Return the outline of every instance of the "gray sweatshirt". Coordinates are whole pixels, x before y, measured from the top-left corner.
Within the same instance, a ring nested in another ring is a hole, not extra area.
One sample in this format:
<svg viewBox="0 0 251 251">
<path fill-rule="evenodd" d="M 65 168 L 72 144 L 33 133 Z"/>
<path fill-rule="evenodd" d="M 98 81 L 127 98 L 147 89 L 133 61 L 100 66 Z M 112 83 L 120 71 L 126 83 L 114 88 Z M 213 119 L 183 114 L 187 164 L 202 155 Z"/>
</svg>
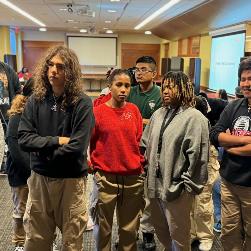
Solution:
<svg viewBox="0 0 251 251">
<path fill-rule="evenodd" d="M 171 201 L 179 197 L 180 194 L 185 190 L 194 194 L 199 194 L 203 189 L 203 184 L 205 184 L 207 180 L 207 167 L 209 155 L 209 125 L 208 121 L 199 111 L 194 108 L 187 108 L 181 107 L 173 119 L 164 132 L 163 136 L 161 153 L 158 162 L 157 151 L 161 126 L 168 108 L 161 107 L 152 116 L 149 124 L 145 129 L 141 141 L 141 145 L 146 148 L 146 156 L 148 163 L 147 167 L 148 171 L 147 181 L 149 198 L 159 198 L 165 201 Z M 161 173 L 161 177 L 157 179 L 156 172 L 157 164 L 159 161 L 159 168 Z M 173 111 L 173 110 L 169 113 L 169 117 Z"/>
</svg>

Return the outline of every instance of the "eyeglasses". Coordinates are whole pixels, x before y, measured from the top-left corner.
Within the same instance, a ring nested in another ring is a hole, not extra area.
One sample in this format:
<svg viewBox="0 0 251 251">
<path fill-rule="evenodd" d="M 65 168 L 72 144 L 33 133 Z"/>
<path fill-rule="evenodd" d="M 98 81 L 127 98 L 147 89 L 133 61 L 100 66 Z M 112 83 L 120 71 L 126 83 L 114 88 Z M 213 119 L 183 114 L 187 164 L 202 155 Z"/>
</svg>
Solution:
<svg viewBox="0 0 251 251">
<path fill-rule="evenodd" d="M 133 71 L 134 74 L 136 74 L 140 73 L 145 74 L 149 72 L 153 72 L 153 71 L 146 68 L 135 68 Z"/>
<path fill-rule="evenodd" d="M 56 64 L 50 61 L 47 63 L 48 68 L 50 68 L 50 69 L 54 67 L 55 65 L 57 69 L 57 70 L 62 71 L 66 70 L 65 69 L 65 65 L 64 64 L 56 63 Z"/>
</svg>

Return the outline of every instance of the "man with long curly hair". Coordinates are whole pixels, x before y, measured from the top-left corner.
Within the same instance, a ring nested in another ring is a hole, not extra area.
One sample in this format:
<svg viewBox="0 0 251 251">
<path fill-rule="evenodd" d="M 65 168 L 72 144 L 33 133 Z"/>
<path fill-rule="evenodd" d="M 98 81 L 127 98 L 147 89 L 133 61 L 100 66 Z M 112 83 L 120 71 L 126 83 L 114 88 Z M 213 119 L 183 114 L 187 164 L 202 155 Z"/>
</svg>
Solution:
<svg viewBox="0 0 251 251">
<path fill-rule="evenodd" d="M 50 251 L 52 245 L 56 226 L 62 231 L 62 250 L 69 251 L 81 251 L 83 247 L 83 232 L 86 226 L 87 218 L 85 200 L 85 187 L 87 171 L 86 157 L 91 132 L 94 122 L 91 99 L 83 93 L 80 83 L 81 71 L 77 57 L 73 51 L 63 46 L 57 46 L 50 49 L 47 54 L 41 61 L 34 74 L 34 93 L 28 100 L 21 119 L 18 133 L 19 143 L 23 149 L 31 153 L 31 165 L 32 173 L 28 181 L 29 195 L 24 221 L 26 234 L 25 251 Z"/>
<path fill-rule="evenodd" d="M 144 131 L 142 139 L 142 146 L 146 148 L 146 155 L 148 163 L 148 173 L 147 177 L 148 193 L 150 200 L 151 216 L 152 222 L 159 240 L 167 250 L 191 250 L 190 239 L 190 214 L 194 195 L 201 192 L 207 179 L 207 168 L 209 148 L 209 135 L 208 120 L 198 111 L 194 108 L 195 104 L 194 89 L 192 84 L 184 73 L 180 72 L 169 72 L 164 77 L 162 84 L 162 93 L 163 107 L 159 108 L 152 116 L 149 123 Z"/>
</svg>

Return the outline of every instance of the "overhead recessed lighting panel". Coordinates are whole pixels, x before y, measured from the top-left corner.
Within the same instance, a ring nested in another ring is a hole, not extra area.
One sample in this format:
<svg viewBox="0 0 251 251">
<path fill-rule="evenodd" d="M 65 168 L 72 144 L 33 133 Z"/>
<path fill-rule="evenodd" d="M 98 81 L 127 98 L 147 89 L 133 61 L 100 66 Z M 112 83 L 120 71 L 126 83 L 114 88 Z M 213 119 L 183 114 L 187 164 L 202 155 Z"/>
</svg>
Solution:
<svg viewBox="0 0 251 251">
<path fill-rule="evenodd" d="M 38 29 L 40 30 L 38 31 L 40 31 L 44 32 L 48 30 L 44 27 L 42 27 Z"/>
<path fill-rule="evenodd" d="M 111 34 L 114 32 L 111 30 L 106 30 L 106 33 Z"/>
<path fill-rule="evenodd" d="M 150 31 L 145 31 L 146 36 L 147 35 L 151 35 L 153 33 Z"/>
<path fill-rule="evenodd" d="M 82 33 L 86 33 L 87 31 L 87 29 L 80 29 L 81 34 Z"/>
<path fill-rule="evenodd" d="M 172 0 L 170 1 L 162 7 L 160 8 L 151 15 L 144 20 L 139 24 L 137 26 L 136 25 L 134 29 L 137 30 L 141 28 L 161 14 L 172 7 L 176 4 L 182 0 Z"/>
<path fill-rule="evenodd" d="M 118 11 L 111 9 L 107 10 L 109 13 L 116 13 Z"/>
<path fill-rule="evenodd" d="M 27 18 L 34 22 L 35 23 L 43 27 L 47 26 L 46 25 L 34 17 L 29 14 L 25 11 L 8 1 L 6 0 L 0 0 L 0 4 L 1 3 L 5 5 L 15 11 Z"/>
<path fill-rule="evenodd" d="M 111 21 L 110 20 L 106 20 L 105 23 L 111 23 Z"/>
<path fill-rule="evenodd" d="M 120 2 L 120 0 L 110 0 L 110 2 Z"/>
</svg>

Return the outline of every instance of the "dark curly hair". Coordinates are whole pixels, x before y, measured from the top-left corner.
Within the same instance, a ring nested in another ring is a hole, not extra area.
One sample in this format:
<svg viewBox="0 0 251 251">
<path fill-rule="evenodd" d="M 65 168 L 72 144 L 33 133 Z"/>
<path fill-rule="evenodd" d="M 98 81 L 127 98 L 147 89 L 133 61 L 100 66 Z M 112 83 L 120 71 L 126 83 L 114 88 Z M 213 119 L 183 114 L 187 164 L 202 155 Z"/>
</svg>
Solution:
<svg viewBox="0 0 251 251">
<path fill-rule="evenodd" d="M 174 72 L 175 71 L 170 71 L 164 75 L 162 82 L 162 93 L 163 91 L 163 85 L 166 84 L 170 85 L 171 83 L 173 84 L 175 89 L 176 89 L 175 94 L 175 99 L 178 101 L 179 105 L 189 107 L 195 107 L 195 100 L 194 87 L 192 83 L 189 79 L 187 75 L 180 71 Z"/>
<path fill-rule="evenodd" d="M 48 78 L 48 63 L 54 56 L 58 55 L 62 60 L 65 66 L 65 81 L 63 97 L 62 106 L 63 108 L 67 108 L 69 106 L 74 104 L 77 100 L 79 96 L 83 91 L 81 85 L 81 70 L 79 62 L 77 57 L 75 53 L 70 49 L 64 46 L 60 45 L 61 46 L 56 46 L 49 49 L 44 57 L 40 61 L 35 70 L 34 77 L 34 95 L 37 101 L 41 101 L 45 98 L 46 94 L 52 90 L 52 88 Z"/>
</svg>

